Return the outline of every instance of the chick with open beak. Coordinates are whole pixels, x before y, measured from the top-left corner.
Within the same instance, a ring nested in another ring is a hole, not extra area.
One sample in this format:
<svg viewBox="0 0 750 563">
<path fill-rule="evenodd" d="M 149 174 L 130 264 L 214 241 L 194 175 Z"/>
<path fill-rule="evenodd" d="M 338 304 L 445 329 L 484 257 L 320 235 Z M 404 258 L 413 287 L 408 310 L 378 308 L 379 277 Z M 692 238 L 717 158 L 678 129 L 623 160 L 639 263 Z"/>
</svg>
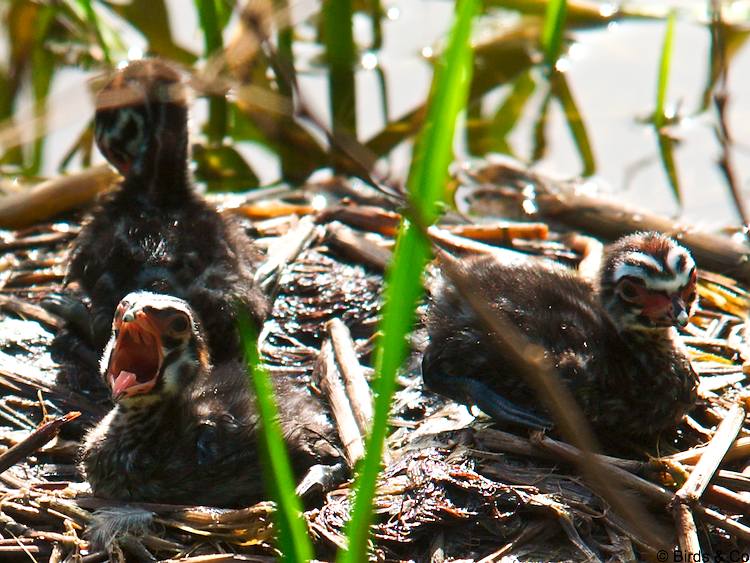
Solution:
<svg viewBox="0 0 750 563">
<path fill-rule="evenodd" d="M 211 363 L 200 320 L 188 303 L 175 297 L 145 292 L 129 293 L 117 306 L 110 339 L 101 362 L 102 374 L 110 388 L 115 405 L 108 415 L 86 436 L 81 452 L 82 469 L 97 496 L 127 501 L 224 506 L 242 506 L 259 500 L 263 492 L 257 445 L 259 419 L 244 362 L 239 359 Z M 285 405 L 279 419 L 295 467 L 300 473 L 317 464 L 334 466 L 340 460 L 332 427 L 321 420 L 322 405 L 298 381 L 281 377 L 274 381 L 278 401 Z"/>
<path fill-rule="evenodd" d="M 140 292 L 130 294 L 120 302 L 115 313 L 112 336 L 103 356 L 102 369 L 115 401 L 131 399 L 138 400 L 151 393 L 178 393 L 181 386 L 188 384 L 197 371 L 195 366 L 190 370 L 181 366 L 195 363 L 207 365 L 208 361 L 204 339 L 192 316 L 191 310 L 184 301 L 171 296 Z"/>
</svg>

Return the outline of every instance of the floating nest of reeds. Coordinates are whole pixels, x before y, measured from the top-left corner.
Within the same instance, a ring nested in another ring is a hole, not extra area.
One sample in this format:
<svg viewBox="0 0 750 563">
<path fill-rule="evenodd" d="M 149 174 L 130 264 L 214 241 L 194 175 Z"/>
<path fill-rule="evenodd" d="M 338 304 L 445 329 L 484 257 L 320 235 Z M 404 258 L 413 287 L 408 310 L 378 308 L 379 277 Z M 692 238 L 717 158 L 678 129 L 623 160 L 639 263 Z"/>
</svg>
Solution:
<svg viewBox="0 0 750 563">
<path fill-rule="evenodd" d="M 495 561 L 507 556 L 515 560 L 675 560 L 671 549 L 700 549 L 705 556 L 746 557 L 750 550 L 750 427 L 744 422 L 745 324 L 750 295 L 740 281 L 749 283 L 747 249 L 727 236 L 694 232 L 663 218 L 633 212 L 584 194 L 575 183 L 552 182 L 506 164 L 485 164 L 479 168 L 463 169 L 455 175 L 456 196 L 466 210 L 486 212 L 476 223 L 452 213 L 429 232 L 435 243 L 455 254 L 485 252 L 500 247 L 557 261 L 593 275 L 602 246 L 591 234 L 605 240 L 638 228 L 667 230 L 692 248 L 699 265 L 700 309 L 681 335 L 701 380 L 701 402 L 672 435 L 663 436 L 654 452 L 619 446 L 596 458 L 612 479 L 606 495 L 585 470 L 586 455 L 571 445 L 546 435 L 514 434 L 493 424 L 488 418 L 423 390 L 418 366 L 425 336 L 418 327 L 412 337 L 412 354 L 399 378 L 385 463 L 375 504 L 372 558 L 387 561 Z M 66 248 L 79 229 L 77 217 L 1 234 L 0 309 L 0 441 L 7 449 L 0 456 L 0 560 L 100 561 L 110 560 L 262 561 L 275 559 L 272 502 L 236 510 L 166 505 L 142 505 L 129 533 L 107 546 L 98 545 L 91 523 L 101 524 L 116 503 L 94 497 L 76 469 L 78 438 L 110 408 L 102 391 L 79 388 L 75 373 L 55 362 L 49 348 L 62 321 L 37 304 L 49 292 L 60 291 L 67 259 Z M 267 254 L 258 278 L 277 301 L 261 336 L 261 351 L 272 372 L 293 371 L 315 392 L 342 403 L 355 420 L 367 417 L 369 393 L 349 393 L 351 378 L 369 377 L 384 269 L 391 254 L 399 215 L 386 197 L 356 181 L 333 179 L 297 189 L 256 191 L 248 195 L 215 198 L 223 212 L 239 214 Z M 344 526 L 353 504 L 348 483 L 323 497 L 305 513 L 321 559 L 330 559 L 345 542 Z M 628 516 L 613 510 L 607 495 L 624 495 L 647 511 L 653 531 L 662 534 L 663 545 L 653 545 Z M 361 454 L 361 431 L 356 423 L 336 418 L 351 463 Z M 493 221 L 488 215 L 514 217 L 514 221 Z M 668 558 L 656 550 L 666 546 Z"/>
</svg>

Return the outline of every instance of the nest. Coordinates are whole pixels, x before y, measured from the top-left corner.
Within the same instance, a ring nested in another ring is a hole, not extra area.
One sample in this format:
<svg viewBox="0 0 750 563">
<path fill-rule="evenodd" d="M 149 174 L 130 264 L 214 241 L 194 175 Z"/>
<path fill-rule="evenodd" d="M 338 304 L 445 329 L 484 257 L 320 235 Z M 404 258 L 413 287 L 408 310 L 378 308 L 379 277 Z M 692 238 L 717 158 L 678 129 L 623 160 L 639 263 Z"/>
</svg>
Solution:
<svg viewBox="0 0 750 563">
<path fill-rule="evenodd" d="M 74 374 L 60 367 L 49 349 L 62 321 L 39 306 L 41 297 L 61 290 L 69 243 L 80 229 L 75 218 L 2 235 L 3 267 L 0 278 L 0 441 L 6 448 L 0 456 L 0 559 L 99 560 L 274 561 L 273 503 L 265 502 L 239 510 L 114 502 L 94 497 L 75 466 L 79 438 L 109 410 L 108 399 L 95 389 L 80 388 Z M 412 353 L 399 378 L 385 463 L 376 498 L 371 555 L 376 560 L 494 561 L 508 555 L 520 560 L 632 560 L 660 555 L 632 522 L 617 510 L 580 466 L 588 454 L 548 435 L 511 434 L 480 414 L 423 390 L 418 367 L 426 335 L 419 327 L 412 336 Z M 272 373 L 291 372 L 348 415 L 334 417 L 351 464 L 362 454 L 362 426 L 368 415 L 369 391 L 353 384 L 369 377 L 384 269 L 392 251 L 399 216 L 380 194 L 358 184 L 336 179 L 285 193 L 257 191 L 245 199 L 215 199 L 222 212 L 240 215 L 267 255 L 258 275 L 266 290 L 278 297 L 261 336 L 261 352 Z M 734 258 L 726 247 L 715 257 L 693 239 L 689 241 L 699 263 L 699 310 L 681 336 L 701 380 L 701 402 L 672 435 L 662 437 L 655 451 L 622 448 L 596 459 L 616 481 L 613 494 L 638 502 L 671 549 L 699 549 L 706 555 L 750 552 L 748 513 L 750 429 L 744 422 L 745 324 L 750 295 L 737 280 L 702 269 Z M 542 179 L 506 165 L 491 164 L 459 174 L 457 195 L 464 206 L 490 206 L 505 216 L 527 213 L 521 221 L 469 223 L 458 215 L 429 230 L 434 242 L 456 254 L 483 252 L 501 247 L 558 261 L 592 276 L 601 253 L 601 243 L 570 228 L 565 206 L 575 206 L 575 187 Z M 353 505 L 348 482 L 309 507 L 306 516 L 320 557 L 331 558 L 345 542 L 344 527 Z M 130 511 L 127 530 L 114 541 L 104 541 L 113 509 Z M 622 210 L 606 227 L 630 230 L 630 221 L 645 223 Z M 616 236 L 593 220 L 588 230 L 606 239 Z M 538 217 L 529 217 L 529 185 L 536 187 L 532 205 Z M 599 206 L 599 212 L 612 211 L 611 202 Z"/>
</svg>

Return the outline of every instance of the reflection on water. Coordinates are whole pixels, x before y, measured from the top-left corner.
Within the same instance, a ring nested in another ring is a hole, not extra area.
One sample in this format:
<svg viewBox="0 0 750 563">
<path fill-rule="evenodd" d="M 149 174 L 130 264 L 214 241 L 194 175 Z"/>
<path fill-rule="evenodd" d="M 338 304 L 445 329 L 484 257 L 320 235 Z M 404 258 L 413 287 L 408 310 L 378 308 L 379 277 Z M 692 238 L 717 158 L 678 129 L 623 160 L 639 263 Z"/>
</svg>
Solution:
<svg viewBox="0 0 750 563">
<path fill-rule="evenodd" d="M 654 108 L 659 53 L 664 33 L 664 22 L 629 22 L 611 24 L 606 28 L 575 33 L 577 43 L 571 51 L 568 80 L 586 124 L 596 162 L 596 174 L 623 200 L 674 214 L 680 211 L 668 185 L 659 157 L 657 139 L 652 127 L 638 119 L 647 116 Z M 668 97 L 683 118 L 671 131 L 680 141 L 674 151 L 683 197 L 683 216 L 689 221 L 716 226 L 737 221 L 730 196 L 716 161 L 720 151 L 715 133 L 716 117 L 713 110 L 699 113 L 708 71 L 709 30 L 705 26 L 682 21 L 677 25 Z M 740 178 L 750 178 L 750 163 L 740 147 L 750 139 L 749 121 L 738 118 L 750 99 L 735 92 L 735 85 L 745 82 L 750 63 L 750 51 L 743 49 L 731 65 L 729 123 L 738 147 L 735 153 L 736 171 Z M 579 174 L 582 169 L 580 159 L 572 143 L 560 108 L 557 104 L 551 113 L 547 129 L 549 152 L 540 162 L 540 168 L 552 173 L 567 175 Z M 512 144 L 521 156 L 529 155 L 535 109 L 533 99 L 528 113 L 513 132 Z"/>
<path fill-rule="evenodd" d="M 482 42 L 470 107 L 456 143 L 459 158 L 478 158 L 490 152 L 508 153 L 544 172 L 557 176 L 592 175 L 603 189 L 621 199 L 714 228 L 739 222 L 731 196 L 717 163 L 721 148 L 717 140 L 717 113 L 713 105 L 701 110 L 710 73 L 711 36 L 704 0 L 628 3 L 664 13 L 665 5 L 680 8 L 667 96 L 679 118 L 668 130 L 677 139 L 673 153 L 683 204 L 677 202 L 660 159 L 657 134 L 646 120 L 654 109 L 659 56 L 664 35 L 664 20 L 625 19 L 582 25 L 571 16 L 571 48 L 558 66 L 565 74 L 552 85 L 537 60 L 536 37 L 540 20 L 490 6 L 498 2 L 489 2 L 480 24 Z M 402 178 L 410 161 L 410 135 L 418 128 L 418 110 L 426 102 L 432 71 L 430 58 L 449 26 L 454 5 L 444 0 L 403 0 L 383 4 L 379 28 L 374 25 L 369 11 L 354 12 L 353 24 L 359 64 L 354 75 L 357 134 L 390 168 L 391 177 Z M 52 78 L 47 106 L 47 133 L 39 175 L 54 175 L 67 152 L 91 120 L 92 108 L 87 80 L 96 73 L 62 65 Z M 728 2 L 725 11 L 735 25 L 728 48 L 729 71 L 727 121 L 733 142 L 731 154 L 738 185 L 745 195 L 750 174 L 750 52 L 741 29 L 750 13 L 750 2 Z M 300 86 L 314 112 L 330 122 L 330 92 L 325 46 L 317 41 L 321 36 L 319 7 L 311 2 L 292 3 L 292 18 L 295 22 L 294 58 Z M 234 135 L 233 143 L 263 184 L 278 181 L 285 169 L 277 155 L 280 140 L 257 134 Z M 174 44 L 190 53 L 201 54 L 203 41 L 195 12 L 179 0 L 166 1 Z M 110 11 L 101 10 L 110 24 L 127 38 L 122 57 L 142 51 L 148 45 Z M 11 178 L 20 168 L 29 171 L 30 144 L 20 155 L 7 150 L 0 165 L 0 173 Z M 13 108 L 15 120 L 23 124 L 31 115 L 31 77 L 26 77 Z M 199 142 L 209 112 L 206 102 L 197 101 L 192 128 Z M 0 29 L 0 66 L 10 59 L 7 29 Z M 67 169 L 81 168 L 84 159 L 76 152 Z M 224 40 L 229 40 L 236 15 L 227 27 Z M 31 129 L 21 137 L 27 141 L 34 135 Z M 291 149 L 310 152 L 302 145 Z M 8 8 L 0 8 L 0 15 L 7 15 Z"/>
</svg>

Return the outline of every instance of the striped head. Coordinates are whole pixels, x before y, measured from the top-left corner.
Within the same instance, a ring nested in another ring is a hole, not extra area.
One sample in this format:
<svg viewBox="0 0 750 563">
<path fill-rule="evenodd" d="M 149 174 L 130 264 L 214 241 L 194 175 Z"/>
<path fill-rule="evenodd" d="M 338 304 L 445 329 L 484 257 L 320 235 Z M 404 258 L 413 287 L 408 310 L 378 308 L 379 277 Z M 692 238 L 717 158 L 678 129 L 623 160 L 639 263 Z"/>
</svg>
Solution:
<svg viewBox="0 0 750 563">
<path fill-rule="evenodd" d="M 107 85 L 100 91 L 96 99 L 95 136 L 98 147 L 107 160 L 125 177 L 132 173 L 143 175 L 149 173 L 149 164 L 160 161 L 160 153 L 169 153 L 171 158 L 187 161 L 187 93 L 180 75 L 172 66 L 158 59 L 132 61 L 117 72 Z"/>
<path fill-rule="evenodd" d="M 697 275 L 695 263 L 689 251 L 669 237 L 653 232 L 641 232 L 621 238 L 607 248 L 601 275 L 601 300 L 615 323 L 620 329 L 650 330 L 673 326 L 685 327 L 697 303 L 696 280 Z"/>
<path fill-rule="evenodd" d="M 133 292 L 123 298 L 116 309 L 111 338 L 102 358 L 102 371 L 115 401 L 131 405 L 140 403 L 157 401 L 164 397 L 178 395 L 185 386 L 195 380 L 199 373 L 208 369 L 209 363 L 208 353 L 200 325 L 189 305 L 183 300 L 171 296 L 144 292 Z"/>
</svg>

